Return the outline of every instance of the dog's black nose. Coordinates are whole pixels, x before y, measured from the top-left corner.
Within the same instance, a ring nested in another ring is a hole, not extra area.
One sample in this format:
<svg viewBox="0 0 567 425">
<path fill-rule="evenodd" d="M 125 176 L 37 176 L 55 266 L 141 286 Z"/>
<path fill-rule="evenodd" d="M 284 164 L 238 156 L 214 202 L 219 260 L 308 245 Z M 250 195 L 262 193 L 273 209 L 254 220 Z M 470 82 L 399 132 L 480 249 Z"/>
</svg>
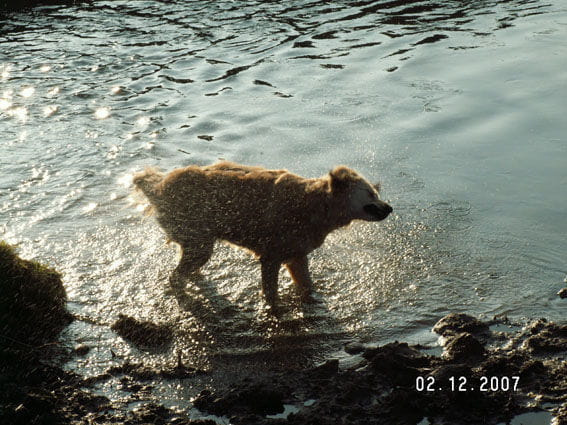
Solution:
<svg viewBox="0 0 567 425">
<path fill-rule="evenodd" d="M 363 207 L 364 211 L 368 214 L 372 216 L 377 220 L 382 220 L 386 218 L 393 210 L 389 204 L 382 202 L 379 204 L 370 204 Z"/>
</svg>

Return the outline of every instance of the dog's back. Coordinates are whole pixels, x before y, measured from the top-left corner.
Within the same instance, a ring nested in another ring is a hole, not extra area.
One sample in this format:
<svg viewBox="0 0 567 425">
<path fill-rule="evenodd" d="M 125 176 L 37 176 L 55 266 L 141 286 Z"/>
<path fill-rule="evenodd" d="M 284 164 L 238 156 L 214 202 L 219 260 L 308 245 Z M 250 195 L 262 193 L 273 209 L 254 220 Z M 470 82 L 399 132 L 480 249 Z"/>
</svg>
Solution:
<svg viewBox="0 0 567 425">
<path fill-rule="evenodd" d="M 257 251 L 264 251 L 264 246 L 291 217 L 295 221 L 305 214 L 300 204 L 304 197 L 305 185 L 309 180 L 294 175 L 285 170 L 271 170 L 260 167 L 248 166 L 227 162 L 221 162 L 216 164 L 202 167 L 192 166 L 176 169 L 165 175 L 154 169 L 147 169 L 134 177 L 134 183 L 147 197 L 154 208 L 156 218 L 171 240 L 182 244 L 185 239 L 206 238 L 223 239 Z"/>
</svg>

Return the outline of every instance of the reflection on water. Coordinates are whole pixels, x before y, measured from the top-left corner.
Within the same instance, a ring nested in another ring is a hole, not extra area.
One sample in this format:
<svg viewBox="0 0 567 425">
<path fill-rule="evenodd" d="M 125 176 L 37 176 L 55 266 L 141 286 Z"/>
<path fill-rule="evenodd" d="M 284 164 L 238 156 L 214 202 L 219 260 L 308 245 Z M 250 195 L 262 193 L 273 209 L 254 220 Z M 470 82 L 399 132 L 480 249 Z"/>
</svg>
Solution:
<svg viewBox="0 0 567 425">
<path fill-rule="evenodd" d="M 72 310 L 82 317 L 65 332 L 69 344 L 86 343 L 95 349 L 68 366 L 90 376 L 132 357 L 155 365 L 173 363 L 179 351 L 187 364 L 214 372 L 203 381 L 229 379 L 255 366 L 315 363 L 352 338 L 383 342 L 400 339 L 430 344 L 435 340 L 427 331 L 439 317 L 453 310 L 488 316 L 502 312 L 518 318 L 544 315 L 560 321 L 564 307 L 554 295 L 565 274 L 566 198 L 559 196 L 565 184 L 565 141 L 564 98 L 561 91 L 567 80 L 567 13 L 559 1 L 404 1 L 311 1 L 273 2 L 247 1 L 99 2 L 15 12 L 0 17 L 0 168 L 0 237 L 18 245 L 22 254 L 48 261 L 64 272 Z M 176 264 L 175 248 L 169 246 L 152 218 L 145 218 L 129 199 L 132 172 L 152 164 L 168 169 L 192 163 L 206 164 L 221 158 L 291 170 L 306 176 L 322 175 L 337 163 L 347 163 L 372 179 L 380 179 L 396 213 L 380 225 L 359 223 L 331 235 L 324 246 L 312 254 L 313 277 L 323 303 L 302 310 L 287 275 L 282 271 L 280 291 L 287 311 L 279 321 L 269 317 L 261 307 L 258 264 L 246 254 L 220 244 L 198 280 L 182 291 L 166 290 L 167 276 Z M 174 326 L 176 341 L 167 353 L 152 353 L 131 346 L 108 329 L 121 313 Z M 192 389 L 163 388 L 168 397 L 185 399 Z"/>
</svg>

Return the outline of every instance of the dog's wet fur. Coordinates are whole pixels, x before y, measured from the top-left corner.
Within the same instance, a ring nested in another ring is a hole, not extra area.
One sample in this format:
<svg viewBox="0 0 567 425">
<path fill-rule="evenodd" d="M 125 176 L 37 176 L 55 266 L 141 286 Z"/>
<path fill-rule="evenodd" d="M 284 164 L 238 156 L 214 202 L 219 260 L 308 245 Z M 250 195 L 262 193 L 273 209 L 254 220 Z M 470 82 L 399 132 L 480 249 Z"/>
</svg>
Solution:
<svg viewBox="0 0 567 425">
<path fill-rule="evenodd" d="M 284 170 L 273 170 L 227 162 L 222 162 L 209 166 L 190 166 L 174 170 L 166 175 L 153 167 L 134 175 L 134 184 L 146 195 L 154 209 L 158 221 L 169 238 L 181 246 L 181 260 L 169 279 L 173 284 L 177 284 L 203 266 L 211 256 L 215 241 L 223 240 L 247 249 L 255 254 L 261 262 L 262 288 L 267 303 L 272 306 L 276 305 L 278 272 L 282 264 L 286 266 L 303 300 L 310 301 L 313 285 L 308 266 L 307 255 L 322 244 L 326 236 L 335 229 L 348 225 L 352 220 L 379 221 L 385 219 L 392 211 L 392 206 L 380 200 L 377 188 L 355 171 L 345 166 L 338 166 L 321 178 L 304 178 Z"/>
</svg>

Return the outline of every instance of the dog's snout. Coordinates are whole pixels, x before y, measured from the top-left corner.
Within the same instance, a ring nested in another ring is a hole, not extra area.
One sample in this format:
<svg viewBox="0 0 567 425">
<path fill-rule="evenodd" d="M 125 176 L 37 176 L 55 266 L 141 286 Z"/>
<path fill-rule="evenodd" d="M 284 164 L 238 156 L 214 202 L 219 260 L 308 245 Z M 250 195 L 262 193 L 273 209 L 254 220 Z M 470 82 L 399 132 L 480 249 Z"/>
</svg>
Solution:
<svg viewBox="0 0 567 425">
<path fill-rule="evenodd" d="M 378 204 L 369 204 L 364 207 L 364 211 L 368 214 L 372 216 L 377 220 L 382 220 L 386 218 L 393 210 L 393 209 L 389 204 L 382 202 Z"/>
</svg>

